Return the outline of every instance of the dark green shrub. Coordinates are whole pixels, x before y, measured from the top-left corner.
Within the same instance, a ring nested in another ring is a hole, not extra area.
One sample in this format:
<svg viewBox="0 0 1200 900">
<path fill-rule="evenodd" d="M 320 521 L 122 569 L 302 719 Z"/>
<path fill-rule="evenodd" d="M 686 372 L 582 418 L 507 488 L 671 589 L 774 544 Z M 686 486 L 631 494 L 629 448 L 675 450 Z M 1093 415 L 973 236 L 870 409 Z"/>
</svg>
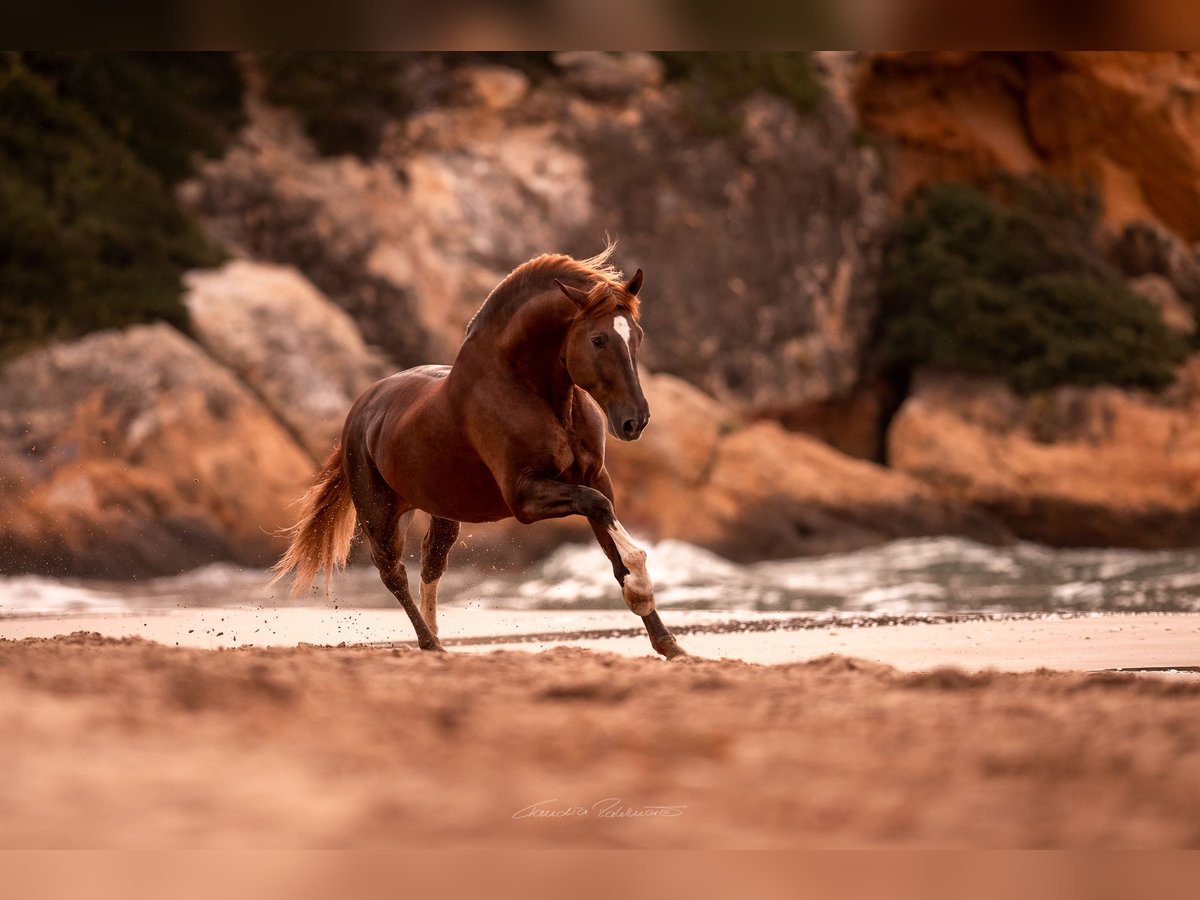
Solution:
<svg viewBox="0 0 1200 900">
<path fill-rule="evenodd" d="M 1043 180 L 1009 181 L 1000 186 L 1009 203 L 1000 204 L 978 189 L 956 184 L 938 184 L 920 193 L 905 209 L 888 253 L 881 293 L 881 311 L 877 326 L 877 345 L 883 365 L 895 375 L 923 366 L 1001 376 L 1017 391 L 1030 392 L 1065 384 L 1103 384 L 1159 389 L 1173 381 L 1173 368 L 1187 356 L 1187 341 L 1164 325 L 1154 307 L 1129 289 L 1121 277 L 1103 261 L 1090 240 L 1100 211 L 1094 198 Z"/>
<path fill-rule="evenodd" d="M 180 210 L 162 178 L 113 137 L 80 105 L 57 95 L 54 84 L 30 71 L 14 53 L 0 58 L 0 356 L 8 356 L 47 339 L 75 336 L 99 328 L 161 319 L 183 327 L 187 319 L 180 300 L 180 276 L 186 268 L 216 264 L 221 255 L 204 240 L 194 223 Z"/>
<path fill-rule="evenodd" d="M 259 62 L 266 84 L 266 97 L 273 103 L 290 108 L 297 113 L 320 152 L 327 155 L 353 154 L 367 160 L 377 154 L 387 122 L 410 112 L 413 100 L 405 86 L 404 76 L 408 63 L 407 54 L 392 52 L 309 52 L 279 51 L 260 54 Z"/>
<path fill-rule="evenodd" d="M 144 164 L 158 172 L 171 185 L 192 173 L 194 155 L 218 156 L 244 121 L 242 80 L 232 54 L 209 52 L 154 52 L 132 53 L 55 51 L 22 53 L 25 68 L 52 83 L 59 98 L 75 102 L 115 141 L 123 145 Z"/>
<path fill-rule="evenodd" d="M 686 112 L 694 127 L 704 133 L 717 135 L 737 133 L 741 120 L 735 113 L 734 106 L 757 90 L 763 90 L 786 99 L 801 113 L 811 113 L 825 96 L 825 88 L 816 73 L 811 54 L 806 51 L 775 52 L 761 51 L 706 52 L 702 51 L 670 51 L 657 54 L 664 61 L 667 79 L 689 83 Z"/>
</svg>

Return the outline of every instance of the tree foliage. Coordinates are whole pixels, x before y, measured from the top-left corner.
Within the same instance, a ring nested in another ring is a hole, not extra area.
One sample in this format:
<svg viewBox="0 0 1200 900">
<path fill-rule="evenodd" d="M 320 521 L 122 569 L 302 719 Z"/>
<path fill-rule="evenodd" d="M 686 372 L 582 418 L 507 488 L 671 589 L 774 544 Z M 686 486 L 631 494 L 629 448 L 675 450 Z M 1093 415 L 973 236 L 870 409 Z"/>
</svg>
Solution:
<svg viewBox="0 0 1200 900">
<path fill-rule="evenodd" d="M 167 183 L 185 175 L 195 150 L 214 152 L 218 147 L 191 131 L 170 132 L 182 122 L 206 120 L 206 111 L 182 108 L 191 101 L 176 94 L 170 78 L 150 64 L 116 54 L 46 55 L 23 56 L 9 53 L 0 58 L 0 356 L 11 355 L 48 339 L 72 337 L 100 328 L 160 319 L 184 327 L 187 318 L 180 300 L 182 274 L 187 268 L 215 264 L 221 258 L 175 201 Z M 109 72 L 111 82 L 90 84 L 88 72 Z M 140 101 L 117 84 L 146 92 Z M 150 89 L 159 75 L 161 93 Z M 174 101 L 182 107 L 167 112 Z"/>
<path fill-rule="evenodd" d="M 320 52 L 274 51 L 260 54 L 257 60 L 265 79 L 267 100 L 295 111 L 321 153 L 327 155 L 351 154 L 369 160 L 378 152 L 388 122 L 405 115 L 411 110 L 413 99 L 403 80 L 410 55 L 397 52 Z"/>
<path fill-rule="evenodd" d="M 1091 240 L 1100 210 L 1094 197 L 1042 179 L 1005 181 L 1000 192 L 1007 202 L 999 203 L 977 188 L 951 183 L 937 184 L 917 194 L 903 213 L 887 256 L 876 342 L 883 365 L 895 374 L 921 366 L 1001 376 L 1017 391 L 1027 393 L 1065 384 L 1111 384 L 1158 390 L 1172 382 L 1174 368 L 1188 353 L 1187 341 L 1164 325 L 1157 311 L 1104 262 Z"/>
</svg>

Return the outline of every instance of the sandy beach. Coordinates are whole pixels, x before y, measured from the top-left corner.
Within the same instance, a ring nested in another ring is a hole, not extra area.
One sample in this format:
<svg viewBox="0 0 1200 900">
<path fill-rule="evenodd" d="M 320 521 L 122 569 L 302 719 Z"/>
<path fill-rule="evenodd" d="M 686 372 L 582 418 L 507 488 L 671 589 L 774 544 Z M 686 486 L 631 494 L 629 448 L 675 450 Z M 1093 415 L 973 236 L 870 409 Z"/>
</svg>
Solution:
<svg viewBox="0 0 1200 900">
<path fill-rule="evenodd" d="M 743 620 L 733 634 L 712 630 L 715 613 L 674 617 L 693 653 L 758 645 L 758 654 L 786 658 L 768 666 L 737 659 L 658 660 L 631 636 L 595 637 L 612 614 L 536 615 L 540 633 L 561 624 L 564 637 L 496 643 L 535 619 L 465 611 L 442 631 L 461 640 L 454 653 L 425 655 L 399 643 L 363 610 L 355 627 L 381 643 L 341 647 L 297 645 L 297 637 L 320 635 L 321 610 L 242 611 L 278 621 L 273 646 L 198 647 L 196 611 L 172 615 L 6 619 L 0 625 L 0 712 L 0 845 L 8 847 L 355 846 L 687 847 L 734 846 L 1194 847 L 1200 845 L 1200 684 L 1192 676 L 1118 673 L 1095 669 L 1195 667 L 1200 615 L 1114 616 L 756 631 Z M 144 630 L 158 638 L 100 636 L 96 624 L 111 632 Z M 175 647 L 172 628 L 193 638 Z"/>
<path fill-rule="evenodd" d="M 870 614 L 838 613 L 808 614 L 667 610 L 662 615 L 692 655 L 766 665 L 807 661 L 833 652 L 913 671 L 949 665 L 969 670 L 1027 671 L 1043 668 L 1064 670 L 1169 669 L 1184 674 L 1200 665 L 1200 614 Z M 416 648 L 409 622 L 400 609 L 211 607 L 191 609 L 0 617 L 0 639 L 46 638 L 87 631 L 114 638 L 139 637 L 172 646 L 213 649 L 248 646 L 269 647 L 368 645 L 389 649 Z M 448 607 L 439 611 L 440 635 L 445 645 L 457 652 L 484 653 L 502 649 L 536 652 L 565 647 L 640 657 L 653 655 L 639 620 L 624 610 L 528 611 Z"/>
</svg>

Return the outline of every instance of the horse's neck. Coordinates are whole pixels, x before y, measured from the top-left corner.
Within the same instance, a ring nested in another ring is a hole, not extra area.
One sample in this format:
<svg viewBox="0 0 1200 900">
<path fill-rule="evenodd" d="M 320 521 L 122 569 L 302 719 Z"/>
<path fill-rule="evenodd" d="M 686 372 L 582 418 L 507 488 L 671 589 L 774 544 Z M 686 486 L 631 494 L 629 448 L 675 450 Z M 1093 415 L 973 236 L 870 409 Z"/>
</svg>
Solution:
<svg viewBox="0 0 1200 900">
<path fill-rule="evenodd" d="M 557 290 L 532 298 L 520 307 L 510 319 L 494 344 L 498 363 L 515 374 L 518 380 L 533 393 L 547 400 L 560 417 L 569 415 L 574 390 L 563 359 L 563 346 L 576 310 Z"/>
</svg>

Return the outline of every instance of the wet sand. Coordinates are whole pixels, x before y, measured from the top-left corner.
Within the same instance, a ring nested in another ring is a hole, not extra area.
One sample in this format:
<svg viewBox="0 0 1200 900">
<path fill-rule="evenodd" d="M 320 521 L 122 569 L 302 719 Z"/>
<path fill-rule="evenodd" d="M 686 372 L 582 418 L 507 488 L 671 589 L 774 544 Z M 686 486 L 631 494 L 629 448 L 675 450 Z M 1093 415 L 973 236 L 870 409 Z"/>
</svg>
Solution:
<svg viewBox="0 0 1200 900">
<path fill-rule="evenodd" d="M 970 670 L 1028 671 L 1043 668 L 1088 671 L 1119 668 L 1186 669 L 1200 666 L 1200 614 L 1062 614 L 1052 615 L 914 614 L 885 616 L 842 613 L 804 614 L 664 610 L 662 616 L 691 654 L 763 664 L 799 662 L 834 652 L 914 671 L 948 665 Z M 411 626 L 400 609 L 262 608 L 193 608 L 180 610 L 0 618 L 0 638 L 52 637 L 85 630 L 111 637 L 142 637 L 171 646 L 217 649 L 243 646 L 292 647 L 302 643 L 321 645 L 371 644 L 388 648 L 415 647 Z M 625 610 L 558 611 L 507 611 L 452 607 L 439 611 L 440 636 L 454 652 L 487 652 L 502 649 L 538 652 L 559 647 L 581 648 L 636 657 L 654 655 L 638 619 Z"/>
<path fill-rule="evenodd" d="M 403 646 L 199 648 L 77 634 L 0 643 L 0 846 L 229 847 L 625 846 L 629 847 L 892 846 L 923 847 L 1200 846 L 1200 683 L 1192 679 L 1115 673 L 969 672 L 933 664 L 914 672 L 834 655 L 770 666 L 698 659 L 670 662 L 562 646 L 546 650 L 424 654 Z M 1084 626 L 1112 639 L 1112 660 L 1153 657 L 1137 644 L 1154 631 L 1100 631 L 1143 618 L 1127 616 L 1039 623 Z M 939 635 L 989 622 L 860 629 L 879 647 L 902 636 L 924 646 L 967 646 Z M 1178 615 L 1153 626 L 1163 638 L 1189 627 L 1176 649 L 1197 647 L 1196 617 Z M 820 629 L 740 635 L 803 634 L 835 641 Z M 1010 623 L 1033 640 L 1038 621 Z M 5 620 L 0 633 L 10 637 L 17 620 Z"/>
</svg>

